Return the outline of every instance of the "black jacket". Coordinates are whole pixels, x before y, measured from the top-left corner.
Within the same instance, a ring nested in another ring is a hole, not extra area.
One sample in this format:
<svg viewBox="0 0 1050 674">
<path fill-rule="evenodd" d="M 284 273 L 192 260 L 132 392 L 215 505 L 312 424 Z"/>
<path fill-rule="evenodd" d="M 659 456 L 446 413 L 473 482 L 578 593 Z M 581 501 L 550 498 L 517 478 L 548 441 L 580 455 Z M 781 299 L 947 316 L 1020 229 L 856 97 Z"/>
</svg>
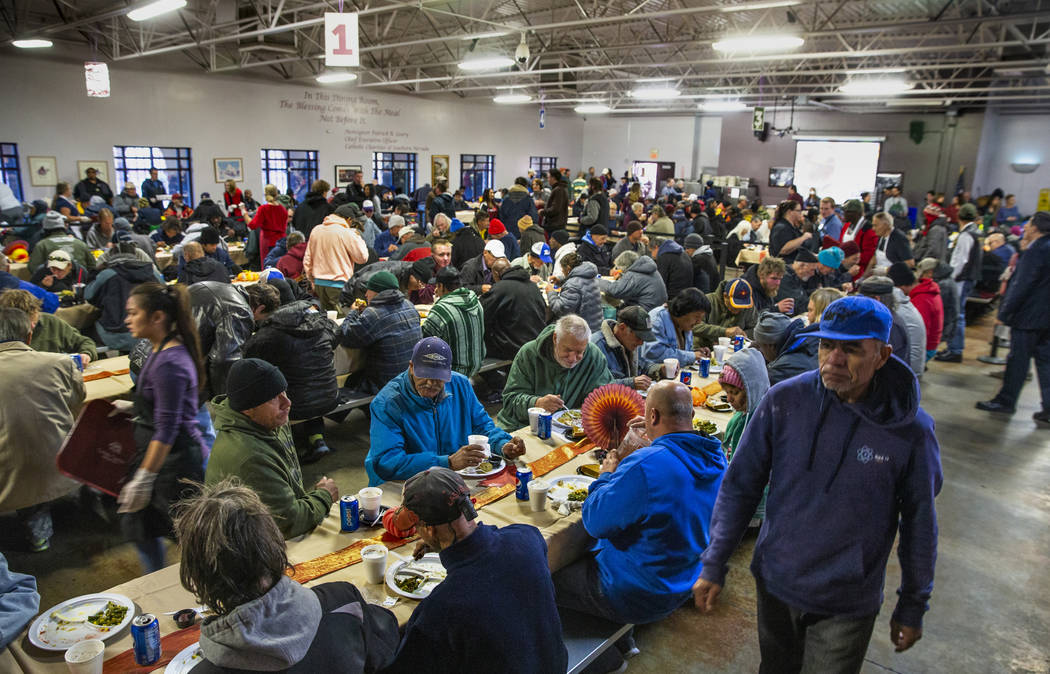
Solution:
<svg viewBox="0 0 1050 674">
<path fill-rule="evenodd" d="M 1016 267 L 1000 305 L 999 318 L 1007 325 L 1018 330 L 1050 330 L 1050 312 L 1046 311 L 1050 303 L 1050 236 L 1045 235 L 1032 242 L 1026 250 L 1020 254 Z"/>
<path fill-rule="evenodd" d="M 321 223 L 325 217 L 333 212 L 334 208 L 326 199 L 326 195 L 313 192 L 308 192 L 304 200 L 295 210 L 292 222 L 293 227 L 303 233 L 308 240 L 313 228 Z"/>
<path fill-rule="evenodd" d="M 443 213 L 451 219 L 456 217 L 454 205 L 452 196 L 447 191 L 439 195 L 435 195 L 429 200 L 427 212 L 427 219 L 429 223 L 433 223 L 435 215 L 439 213 Z"/>
<path fill-rule="evenodd" d="M 339 297 L 339 305 L 344 306 L 351 306 L 356 299 L 364 298 L 367 284 L 372 275 L 381 271 L 389 271 L 397 277 L 400 285 L 403 289 L 407 284 L 408 276 L 413 263 L 393 260 L 377 261 L 366 266 L 361 266 L 355 269 L 355 273 L 344 285 Z"/>
<path fill-rule="evenodd" d="M 346 188 L 345 193 L 347 197 L 347 202 L 356 204 L 360 208 L 366 199 L 363 186 L 355 182 L 351 182 Z"/>
<path fill-rule="evenodd" d="M 188 285 L 203 281 L 212 281 L 224 283 L 230 283 L 229 275 L 225 266 L 216 259 L 206 255 L 186 263 L 178 272 L 178 282 Z"/>
<path fill-rule="evenodd" d="M 288 382 L 287 394 L 291 402 L 290 419 L 303 420 L 319 417 L 333 409 L 338 401 L 338 386 L 333 362 L 334 356 L 336 326 L 324 313 L 317 311 L 311 301 L 298 301 L 280 308 L 260 324 L 259 329 L 244 345 L 244 357 L 267 360 L 280 370 Z"/>
<path fill-rule="evenodd" d="M 62 279 L 54 278 L 51 287 L 44 286 L 42 282 L 46 276 L 52 275 L 50 268 L 46 263 L 40 266 L 32 275 L 30 279 L 31 283 L 53 293 L 58 293 L 65 290 L 72 291 L 74 284 L 81 283 L 86 284 L 90 282 L 94 275 L 76 262 L 72 262 L 73 267 L 67 275 Z"/>
<path fill-rule="evenodd" d="M 689 287 L 693 287 L 693 268 L 691 259 L 685 253 L 682 247 L 671 239 L 661 244 L 656 257 L 657 268 L 664 281 L 669 299 L 673 298 L 682 290 Z"/>
<path fill-rule="evenodd" d="M 198 330 L 207 370 L 207 378 L 205 392 L 207 399 L 226 393 L 226 377 L 232 364 L 243 357 L 243 346 L 255 327 L 253 313 L 238 288 L 227 282 L 203 281 L 189 286 L 191 307 Z"/>
<path fill-rule="evenodd" d="M 566 228 L 570 201 L 567 186 L 564 181 L 560 181 L 551 188 L 551 194 L 542 213 L 543 217 L 542 228 L 548 232 Z"/>
<path fill-rule="evenodd" d="M 609 247 L 595 244 L 588 233 L 577 245 L 576 251 L 583 261 L 588 261 L 594 263 L 598 270 L 599 275 L 608 275 L 613 265 Z"/>
<path fill-rule="evenodd" d="M 213 217 L 218 217 L 221 221 L 226 217 L 221 208 L 211 199 L 205 199 L 200 201 L 195 210 L 193 215 L 195 220 L 210 223 Z"/>
<path fill-rule="evenodd" d="M 464 262 L 462 266 L 458 267 L 460 271 L 460 280 L 463 286 L 475 292 L 479 296 L 483 295 L 481 286 L 484 284 L 492 284 L 491 270 L 486 270 L 483 265 L 483 257 L 481 254 Z"/>
<path fill-rule="evenodd" d="M 701 252 L 701 250 L 696 250 L 690 258 L 693 269 L 693 284 L 705 294 L 712 292 L 721 280 L 719 274 L 718 265 L 712 252 Z"/>
<path fill-rule="evenodd" d="M 453 240 L 451 264 L 461 270 L 468 260 L 475 258 L 482 254 L 485 243 L 481 237 L 471 225 L 467 225 L 455 233 Z"/>
<path fill-rule="evenodd" d="M 154 274 L 154 267 L 152 263 L 136 259 L 120 259 L 110 264 L 106 269 L 114 271 L 114 275 L 104 275 L 106 270 L 100 273 L 95 282 L 102 282 L 90 303 L 102 310 L 98 321 L 107 331 L 115 333 L 125 333 L 129 331 L 124 322 L 126 311 L 126 304 L 132 288 L 142 283 L 157 280 Z"/>
<path fill-rule="evenodd" d="M 526 188 L 519 185 L 514 185 L 505 192 L 499 210 L 499 218 L 504 224 L 507 230 L 518 240 L 522 237 L 517 223 L 523 216 L 528 215 L 532 218 L 534 224 L 538 224 L 539 218 L 535 202 Z"/>
<path fill-rule="evenodd" d="M 485 319 L 485 344 L 489 356 L 504 359 L 513 359 L 522 346 L 536 337 L 546 324 L 546 304 L 537 286 L 531 282 L 529 272 L 519 267 L 512 267 L 504 273 L 499 282 L 495 283 L 490 291 L 480 297 Z"/>
<path fill-rule="evenodd" d="M 771 386 L 792 377 L 817 368 L 819 339 L 811 338 L 802 339 L 806 333 L 816 332 L 820 327 L 819 322 L 805 327 L 800 319 L 796 319 L 789 325 L 777 356 L 767 367 Z"/>
<path fill-rule="evenodd" d="M 582 228 L 600 224 L 608 228 L 609 226 L 609 201 L 608 196 L 604 191 L 600 191 L 588 197 L 584 208 L 584 212 L 580 217 L 579 223 Z"/>
</svg>

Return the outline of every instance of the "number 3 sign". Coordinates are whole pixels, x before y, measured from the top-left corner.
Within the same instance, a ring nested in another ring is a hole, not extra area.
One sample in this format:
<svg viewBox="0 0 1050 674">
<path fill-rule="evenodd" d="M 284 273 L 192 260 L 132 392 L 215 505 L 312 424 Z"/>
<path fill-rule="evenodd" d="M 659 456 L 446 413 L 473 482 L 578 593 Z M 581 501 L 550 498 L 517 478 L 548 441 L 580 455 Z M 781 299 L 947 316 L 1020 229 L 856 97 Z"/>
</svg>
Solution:
<svg viewBox="0 0 1050 674">
<path fill-rule="evenodd" d="M 354 13 L 325 13 L 325 66 L 359 66 L 360 62 L 358 50 L 358 15 Z"/>
</svg>

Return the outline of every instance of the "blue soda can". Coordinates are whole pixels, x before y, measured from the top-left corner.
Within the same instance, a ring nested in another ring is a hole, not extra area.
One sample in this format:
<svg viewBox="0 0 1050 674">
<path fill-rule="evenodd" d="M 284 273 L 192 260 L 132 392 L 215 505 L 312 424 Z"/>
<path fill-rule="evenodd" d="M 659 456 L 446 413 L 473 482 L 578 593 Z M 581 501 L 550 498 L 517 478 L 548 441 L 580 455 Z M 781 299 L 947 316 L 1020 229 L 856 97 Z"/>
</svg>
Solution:
<svg viewBox="0 0 1050 674">
<path fill-rule="evenodd" d="M 74 364 L 80 372 L 84 371 L 83 355 L 79 354 L 69 354 Z"/>
<path fill-rule="evenodd" d="M 552 434 L 552 412 L 543 411 L 538 416 L 538 430 L 537 437 L 544 440 L 550 439 Z"/>
<path fill-rule="evenodd" d="M 710 374 L 710 368 L 711 362 L 710 358 L 706 357 L 700 359 L 699 363 L 700 377 L 707 378 Z"/>
<path fill-rule="evenodd" d="M 158 621 L 153 614 L 143 614 L 132 620 L 131 631 L 133 643 L 134 658 L 137 665 L 146 666 L 154 664 L 160 660 L 162 654 Z"/>
<path fill-rule="evenodd" d="M 357 530 L 360 524 L 359 505 L 356 495 L 347 495 L 340 498 L 340 507 L 341 529 L 344 532 L 352 532 Z"/>
<path fill-rule="evenodd" d="M 680 374 L 680 382 L 688 386 L 691 385 L 692 374 L 691 371 L 683 369 Z"/>
<path fill-rule="evenodd" d="M 528 483 L 532 480 L 532 471 L 528 468 L 517 468 L 517 475 L 518 483 L 516 489 L 516 496 L 518 500 L 529 501 Z"/>
<path fill-rule="evenodd" d="M 739 351 L 743 348 L 744 340 L 743 336 L 738 335 L 733 338 L 733 343 L 734 351 Z"/>
</svg>

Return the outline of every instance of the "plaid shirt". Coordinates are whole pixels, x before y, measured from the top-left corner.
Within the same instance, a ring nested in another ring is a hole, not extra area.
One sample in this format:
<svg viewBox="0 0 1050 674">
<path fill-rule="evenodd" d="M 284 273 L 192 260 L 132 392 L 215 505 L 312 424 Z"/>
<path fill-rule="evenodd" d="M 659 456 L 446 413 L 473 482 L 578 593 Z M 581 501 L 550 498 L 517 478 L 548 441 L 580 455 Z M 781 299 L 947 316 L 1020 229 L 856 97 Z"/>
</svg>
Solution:
<svg viewBox="0 0 1050 674">
<path fill-rule="evenodd" d="M 433 306 L 422 328 L 422 333 L 425 337 L 434 336 L 441 338 L 450 346 L 453 356 L 453 370 L 469 377 L 477 373 L 486 354 L 484 339 L 484 318 L 483 309 L 475 293 L 467 288 L 460 288 L 441 297 Z"/>
<path fill-rule="evenodd" d="M 342 324 L 339 337 L 340 346 L 366 349 L 364 379 L 358 388 L 363 392 L 375 393 L 389 381 L 408 368 L 414 346 L 422 337 L 418 312 L 399 290 L 383 290 L 374 297 L 362 312 L 351 311 Z"/>
</svg>

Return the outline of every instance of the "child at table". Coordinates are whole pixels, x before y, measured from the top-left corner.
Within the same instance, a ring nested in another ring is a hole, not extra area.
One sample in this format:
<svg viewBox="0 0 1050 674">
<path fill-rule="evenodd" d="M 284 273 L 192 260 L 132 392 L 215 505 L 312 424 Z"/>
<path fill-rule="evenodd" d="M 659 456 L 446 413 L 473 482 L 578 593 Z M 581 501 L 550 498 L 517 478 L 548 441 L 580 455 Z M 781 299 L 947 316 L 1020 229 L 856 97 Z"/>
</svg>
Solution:
<svg viewBox="0 0 1050 674">
<path fill-rule="evenodd" d="M 732 460 L 743 432 L 770 385 L 764 357 L 757 349 L 747 348 L 733 354 L 726 362 L 719 377 L 720 383 L 729 403 L 736 410 L 727 425 L 722 445 L 728 460 Z M 750 525 L 756 526 L 764 519 L 765 503 L 766 498 L 764 494 Z"/>
</svg>

